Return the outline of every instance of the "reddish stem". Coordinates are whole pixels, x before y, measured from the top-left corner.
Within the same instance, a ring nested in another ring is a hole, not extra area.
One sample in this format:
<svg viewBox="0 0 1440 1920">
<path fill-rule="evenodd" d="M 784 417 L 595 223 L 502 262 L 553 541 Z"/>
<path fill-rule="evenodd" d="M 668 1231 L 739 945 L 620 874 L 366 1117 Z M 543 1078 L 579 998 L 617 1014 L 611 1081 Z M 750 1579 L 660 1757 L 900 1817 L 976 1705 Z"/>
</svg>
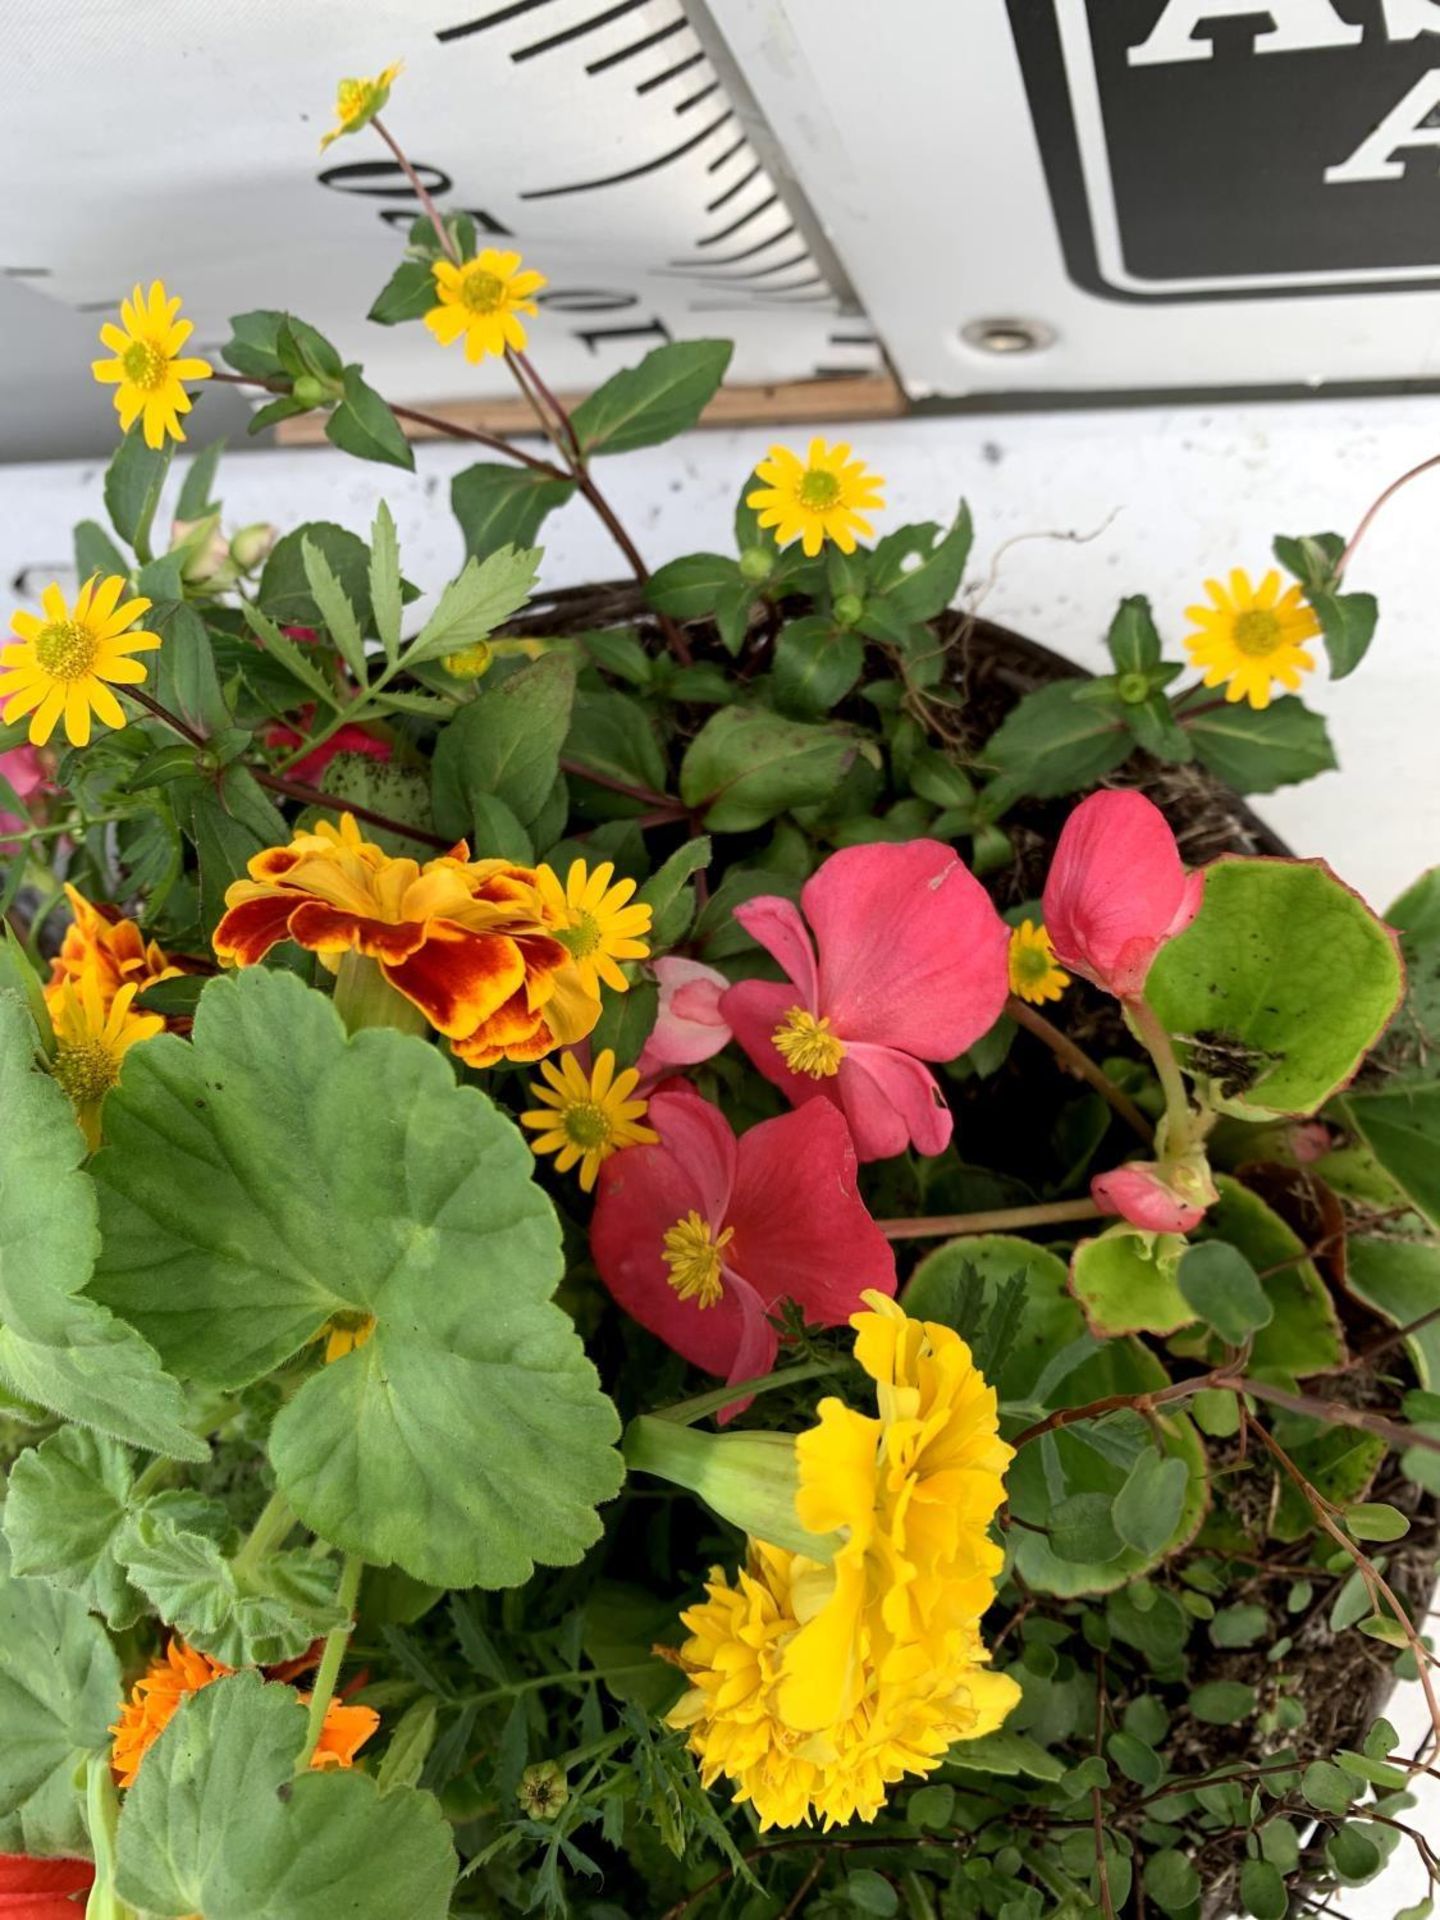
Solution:
<svg viewBox="0 0 1440 1920">
<path fill-rule="evenodd" d="M 1410 469 L 1388 485 L 1378 496 L 1364 514 L 1345 548 L 1335 569 L 1336 581 L 1342 580 L 1349 563 L 1364 536 L 1380 511 L 1391 498 L 1413 480 L 1432 468 L 1440 465 L 1440 454 L 1429 457 Z"/>
</svg>

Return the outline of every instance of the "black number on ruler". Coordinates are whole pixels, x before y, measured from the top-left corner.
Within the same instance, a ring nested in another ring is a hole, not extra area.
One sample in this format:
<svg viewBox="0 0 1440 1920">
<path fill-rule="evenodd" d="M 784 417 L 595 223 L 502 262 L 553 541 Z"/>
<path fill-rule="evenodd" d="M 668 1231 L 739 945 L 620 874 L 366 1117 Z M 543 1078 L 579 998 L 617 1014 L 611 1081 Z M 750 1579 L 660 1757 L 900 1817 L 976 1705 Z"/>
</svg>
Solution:
<svg viewBox="0 0 1440 1920">
<path fill-rule="evenodd" d="M 379 216 L 389 226 L 409 225 L 419 207 L 415 192 L 398 163 L 386 159 L 342 164 L 324 169 L 317 177 L 319 184 L 334 190 L 371 198 L 406 201 L 410 205 L 380 209 Z M 438 199 L 451 191 L 454 183 L 451 177 L 440 168 L 417 160 L 414 164 L 416 174 L 432 197 Z M 474 209 L 463 209 L 488 234 L 508 236 L 512 230 L 486 211 Z"/>
</svg>

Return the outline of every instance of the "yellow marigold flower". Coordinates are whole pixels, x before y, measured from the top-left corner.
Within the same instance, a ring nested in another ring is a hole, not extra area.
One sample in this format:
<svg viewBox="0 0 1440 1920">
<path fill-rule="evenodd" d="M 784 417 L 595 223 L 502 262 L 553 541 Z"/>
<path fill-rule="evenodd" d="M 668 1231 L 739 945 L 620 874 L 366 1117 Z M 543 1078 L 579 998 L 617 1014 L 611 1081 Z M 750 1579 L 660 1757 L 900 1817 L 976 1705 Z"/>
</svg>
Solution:
<svg viewBox="0 0 1440 1920">
<path fill-rule="evenodd" d="M 557 929 L 557 935 L 572 954 L 583 990 L 598 999 L 602 982 L 616 992 L 626 992 L 630 983 L 617 962 L 647 958 L 651 949 L 641 937 L 651 929 L 653 914 L 649 904 L 628 904 L 637 889 L 633 878 L 612 883 L 615 865 L 607 860 L 591 872 L 582 858 L 571 862 L 563 887 L 556 872 L 544 863 L 536 868 L 537 883 Z"/>
<path fill-rule="evenodd" d="M 451 345 L 464 336 L 466 359 L 473 364 L 490 355 L 500 356 L 510 349 L 523 352 L 528 337 L 518 315 L 536 316 L 538 310 L 533 295 L 548 282 L 545 276 L 533 270 L 522 270 L 520 253 L 484 249 L 475 259 L 459 264 L 441 259 L 431 264 L 439 304 L 424 315 L 426 326 L 442 345 Z"/>
<path fill-rule="evenodd" d="M 121 308 L 121 327 L 109 321 L 101 328 L 99 338 L 115 357 L 92 361 L 92 373 L 98 383 L 117 386 L 114 403 L 125 432 L 142 416 L 145 443 L 154 450 L 163 447 L 167 435 L 181 442 L 186 438 L 178 417 L 191 410 L 193 403 L 182 382 L 209 379 L 214 371 L 205 359 L 179 356 L 193 331 L 193 322 L 178 319 L 182 299 L 168 296 L 162 281 L 153 281 L 146 297 L 138 283 Z"/>
<path fill-rule="evenodd" d="M 141 992 L 158 981 L 178 976 L 182 970 L 173 964 L 158 943 L 146 940 L 137 923 L 120 915 L 115 909 L 89 902 L 72 884 L 64 887 L 73 917 L 51 966 L 50 988 L 67 979 L 78 982 L 93 974 L 97 977 L 107 1004 L 123 985 L 132 984 Z"/>
<path fill-rule="evenodd" d="M 82 587 L 71 610 L 55 582 L 41 593 L 43 617 L 18 609 L 11 617 L 17 639 L 0 650 L 0 694 L 5 723 L 30 713 L 29 739 L 33 745 L 45 745 L 63 715 L 65 735 L 72 746 L 86 746 L 91 738 L 91 710 L 103 725 L 117 729 L 126 726 L 126 715 L 111 689 L 112 685 L 139 685 L 146 679 L 146 668 L 131 655 L 160 647 L 160 636 L 144 629 L 128 630 L 153 604 L 143 596 L 125 599 L 126 581 L 119 575 L 98 582 L 94 576 Z"/>
<path fill-rule="evenodd" d="M 1203 672 L 1205 687 L 1226 686 L 1225 700 L 1234 703 L 1247 699 L 1253 709 L 1262 710 L 1270 703 L 1273 684 L 1293 693 L 1300 689 L 1303 674 L 1314 670 L 1315 662 L 1303 643 L 1321 633 L 1320 621 L 1296 583 L 1281 594 L 1279 573 L 1271 569 L 1254 588 L 1246 571 L 1233 569 L 1227 587 L 1212 579 L 1204 584 L 1212 605 L 1187 607 L 1186 615 L 1200 630 L 1184 637 L 1192 665 Z"/>
<path fill-rule="evenodd" d="M 377 1323 L 374 1315 L 360 1312 L 346 1312 L 333 1316 L 314 1338 L 326 1340 L 325 1363 L 329 1364 L 366 1345 L 372 1337 Z"/>
<path fill-rule="evenodd" d="M 530 1093 L 543 1105 L 520 1115 L 521 1124 L 538 1132 L 531 1144 L 535 1155 L 556 1153 L 557 1170 L 563 1173 L 580 1162 L 580 1185 L 586 1193 L 593 1189 L 600 1164 L 614 1152 L 633 1145 L 654 1143 L 659 1136 L 641 1121 L 649 1103 L 630 1098 L 640 1076 L 634 1067 L 615 1075 L 616 1057 L 609 1048 L 601 1052 L 588 1079 L 573 1052 L 566 1051 L 558 1068 L 550 1059 L 540 1062 L 546 1085 L 530 1082 Z"/>
<path fill-rule="evenodd" d="M 886 505 L 879 491 L 884 478 L 867 470 L 862 461 L 850 459 L 851 448 L 846 442 L 830 446 L 818 436 L 810 441 L 807 463 L 803 465 L 797 455 L 782 445 L 771 446 L 767 459 L 757 464 L 756 475 L 765 485 L 747 495 L 746 504 L 758 511 L 760 527 L 774 528 L 777 542 L 783 547 L 800 538 L 807 557 L 817 556 L 827 538 L 847 554 L 855 551 L 857 534 L 869 538 L 874 528 L 863 515 Z"/>
<path fill-rule="evenodd" d="M 1047 930 L 1026 918 L 1011 930 L 1008 953 L 1008 972 L 1010 991 L 1023 1001 L 1038 1005 L 1060 999 L 1072 978 L 1056 963 L 1052 942 Z"/>
<path fill-rule="evenodd" d="M 403 69 L 403 62 L 395 62 L 372 79 L 346 78 L 338 83 L 335 109 L 337 125 L 322 137 L 319 149 L 323 152 L 338 138 L 358 131 L 371 122 L 388 102 L 393 83 Z"/>
<path fill-rule="evenodd" d="M 145 1755 L 186 1698 L 235 1671 L 176 1639 L 171 1640 L 164 1654 L 152 1660 L 145 1674 L 135 1683 L 113 1726 L 112 1764 L 122 1787 L 132 1787 Z M 320 1770 L 352 1767 L 357 1750 L 379 1727 L 379 1716 L 372 1708 L 330 1703 L 310 1767 Z M 307 1705 L 310 1696 L 301 1694 L 298 1700 Z"/>
<path fill-rule="evenodd" d="M 124 1056 L 133 1045 L 165 1029 L 162 1015 L 132 1012 L 132 1003 L 139 989 L 136 984 L 123 985 L 109 997 L 104 991 L 103 976 L 96 970 L 77 981 L 66 977 L 44 991 L 56 1042 L 56 1053 L 51 1065 L 52 1074 L 70 1098 L 91 1151 L 100 1145 L 102 1103 L 118 1080 Z"/>
<path fill-rule="evenodd" d="M 734 1588 L 719 1570 L 712 1573 L 705 1603 L 682 1616 L 692 1636 L 679 1655 L 692 1687 L 671 1713 L 671 1724 L 687 1728 L 707 1786 L 723 1774 L 735 1783 L 737 1800 L 753 1802 L 762 1827 L 794 1824 L 818 1814 L 829 1826 L 877 1814 L 890 1783 L 938 1766 L 952 1742 L 995 1730 L 1019 1697 L 1014 1682 L 989 1670 L 977 1622 L 991 1599 L 1004 1556 L 988 1535 L 1012 1452 L 998 1437 L 995 1394 L 975 1369 L 965 1343 L 949 1328 L 913 1320 L 882 1294 L 866 1293 L 869 1310 L 854 1317 L 856 1357 L 877 1384 L 878 1418 L 867 1417 L 830 1398 L 820 1404 L 818 1425 L 798 1437 L 796 1514 L 816 1543 L 816 1558 L 755 1540 Z M 827 1561 L 820 1536 L 839 1532 L 843 1542 Z"/>
</svg>

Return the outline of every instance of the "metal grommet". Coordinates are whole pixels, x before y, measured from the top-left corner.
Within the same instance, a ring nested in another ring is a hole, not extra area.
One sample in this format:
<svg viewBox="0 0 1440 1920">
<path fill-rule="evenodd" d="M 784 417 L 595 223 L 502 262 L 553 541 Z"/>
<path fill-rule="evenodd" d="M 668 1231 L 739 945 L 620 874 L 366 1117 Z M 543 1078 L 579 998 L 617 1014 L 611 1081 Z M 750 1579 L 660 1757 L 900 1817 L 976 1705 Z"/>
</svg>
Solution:
<svg viewBox="0 0 1440 1920">
<path fill-rule="evenodd" d="M 983 352 L 997 355 L 1024 354 L 1042 350 L 1054 343 L 1055 335 L 1052 329 L 1040 322 L 1012 317 L 995 317 L 972 322 L 961 327 L 961 337 L 966 344 Z"/>
</svg>

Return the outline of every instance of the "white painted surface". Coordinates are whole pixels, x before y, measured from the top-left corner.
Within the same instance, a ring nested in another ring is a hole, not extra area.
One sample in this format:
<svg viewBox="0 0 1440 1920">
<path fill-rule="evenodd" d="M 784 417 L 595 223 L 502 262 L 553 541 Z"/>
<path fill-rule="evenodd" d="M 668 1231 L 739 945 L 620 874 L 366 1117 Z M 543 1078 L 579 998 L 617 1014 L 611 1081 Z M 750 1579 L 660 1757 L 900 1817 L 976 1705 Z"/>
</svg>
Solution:
<svg viewBox="0 0 1440 1920">
<path fill-rule="evenodd" d="M 889 504 L 881 527 L 946 515 L 959 495 L 969 498 L 979 528 L 971 582 L 983 611 L 1091 667 L 1104 664 L 1103 632 L 1121 594 L 1148 592 L 1172 652 L 1203 577 L 1239 565 L 1263 570 L 1273 532 L 1349 531 L 1382 485 L 1440 446 L 1440 400 L 927 420 L 857 425 L 847 437 L 886 478 Z M 1440 472 L 1401 496 L 1376 524 L 1351 579 L 1381 596 L 1381 626 L 1370 655 L 1350 681 L 1332 687 L 1321 668 L 1306 695 L 1329 714 L 1344 771 L 1261 800 L 1257 807 L 1302 855 L 1320 854 L 1381 909 L 1425 866 L 1440 860 L 1440 629 L 1433 561 Z M 432 591 L 460 564 L 462 543 L 447 504 L 449 479 L 470 457 L 456 445 L 423 446 L 415 477 L 357 462 L 326 450 L 236 454 L 221 467 L 227 523 L 330 517 L 364 533 L 380 496 L 395 510 L 406 575 Z M 771 436 L 759 430 L 691 435 L 671 447 L 629 455 L 600 469 L 607 492 L 653 565 L 697 547 L 729 549 L 732 506 L 745 475 Z M 67 575 L 71 523 L 102 514 L 98 463 L 0 467 L 0 578 L 25 573 L 32 595 L 54 574 Z M 617 576 L 622 570 L 603 530 L 578 502 L 548 523 L 546 578 L 556 585 Z M 1354 1920 L 1382 1920 L 1423 1893 L 1423 1873 L 1405 1845 L 1383 1877 L 1342 1902 Z M 1418 1687 L 1409 1687 L 1390 1708 L 1406 1751 L 1417 1749 L 1428 1723 Z M 1427 1780 L 1414 1818 L 1422 1830 L 1440 1823 L 1440 1790 Z"/>
</svg>

